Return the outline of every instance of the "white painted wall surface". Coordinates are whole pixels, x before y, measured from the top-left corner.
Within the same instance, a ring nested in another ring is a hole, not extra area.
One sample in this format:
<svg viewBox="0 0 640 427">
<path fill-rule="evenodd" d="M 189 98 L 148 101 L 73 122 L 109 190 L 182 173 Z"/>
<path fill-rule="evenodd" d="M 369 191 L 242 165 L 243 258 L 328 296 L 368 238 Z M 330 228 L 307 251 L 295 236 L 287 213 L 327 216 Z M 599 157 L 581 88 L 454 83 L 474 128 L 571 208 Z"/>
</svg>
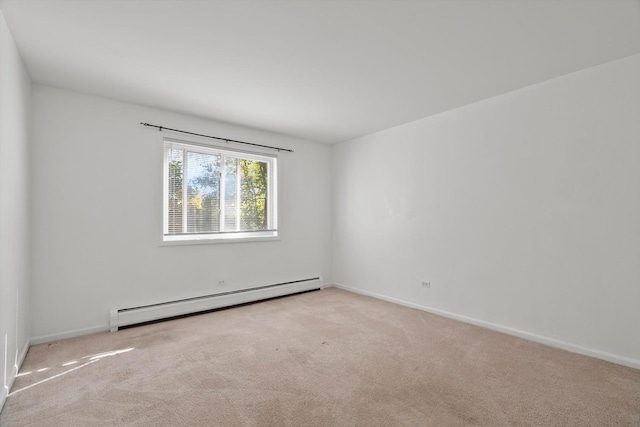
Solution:
<svg viewBox="0 0 640 427">
<path fill-rule="evenodd" d="M 29 140 L 31 85 L 30 79 L 23 65 L 1 11 L 0 12 L 0 380 L 0 410 L 4 404 L 10 387 L 25 356 L 29 340 L 29 284 L 30 280 L 29 261 Z"/>
<path fill-rule="evenodd" d="M 333 281 L 363 292 L 446 313 L 549 343 L 559 344 L 640 368 L 640 55 L 635 55 L 334 146 L 332 151 L 333 175 Z M 420 288 L 420 280 L 431 280 L 431 289 Z"/>
<path fill-rule="evenodd" d="M 304 278 L 322 276 L 330 282 L 330 147 L 283 136 L 34 84 L 33 222 L 33 263 L 32 336 L 35 342 L 107 329 L 110 308 L 136 306 Z M 190 140 L 187 136 L 141 126 L 140 121 L 202 133 L 294 149 L 294 153 L 279 153 L 279 241 L 183 246 L 159 246 L 162 230 L 162 141 L 165 136 Z M 218 286 L 219 280 L 225 280 L 225 287 Z"/>
</svg>

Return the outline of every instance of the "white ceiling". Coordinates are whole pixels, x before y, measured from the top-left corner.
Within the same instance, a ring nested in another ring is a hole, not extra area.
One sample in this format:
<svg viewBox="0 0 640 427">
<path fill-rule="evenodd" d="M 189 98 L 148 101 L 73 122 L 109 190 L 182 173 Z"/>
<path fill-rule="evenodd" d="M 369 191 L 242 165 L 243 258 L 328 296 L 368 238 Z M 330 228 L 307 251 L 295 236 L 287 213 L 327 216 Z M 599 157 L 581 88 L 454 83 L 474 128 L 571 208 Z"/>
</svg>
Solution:
<svg viewBox="0 0 640 427">
<path fill-rule="evenodd" d="M 273 131 L 328 143 L 335 143 L 384 129 L 578 70 L 640 52 L 640 0 L 590 0 L 344 1 L 47 0 L 0 0 L 0 6 L 32 79 L 39 83 Z"/>
</svg>

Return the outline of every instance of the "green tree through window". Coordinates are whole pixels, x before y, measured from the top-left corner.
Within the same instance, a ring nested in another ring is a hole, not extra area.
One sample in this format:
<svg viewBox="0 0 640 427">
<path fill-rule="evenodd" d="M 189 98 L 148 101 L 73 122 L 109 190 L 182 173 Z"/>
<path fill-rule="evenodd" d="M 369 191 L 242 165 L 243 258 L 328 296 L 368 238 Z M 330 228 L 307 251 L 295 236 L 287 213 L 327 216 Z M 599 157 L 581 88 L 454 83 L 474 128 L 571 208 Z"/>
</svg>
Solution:
<svg viewBox="0 0 640 427">
<path fill-rule="evenodd" d="M 248 160 L 240 160 L 241 169 L 241 221 L 243 229 L 260 230 L 264 230 L 268 228 L 267 223 L 267 202 L 267 164 L 263 162 Z"/>
</svg>

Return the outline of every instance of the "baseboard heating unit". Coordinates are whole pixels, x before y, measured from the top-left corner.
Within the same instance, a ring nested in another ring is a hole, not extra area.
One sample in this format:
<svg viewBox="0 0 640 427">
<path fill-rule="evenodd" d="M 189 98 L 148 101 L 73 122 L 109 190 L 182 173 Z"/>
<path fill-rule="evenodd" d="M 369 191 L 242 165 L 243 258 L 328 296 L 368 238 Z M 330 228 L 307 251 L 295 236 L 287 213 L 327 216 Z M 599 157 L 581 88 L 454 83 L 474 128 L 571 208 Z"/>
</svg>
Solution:
<svg viewBox="0 0 640 427">
<path fill-rule="evenodd" d="M 140 324 L 222 308 L 283 296 L 314 290 L 323 289 L 322 277 L 311 278 L 256 287 L 243 290 L 232 291 L 154 304 L 128 308 L 111 308 L 110 313 L 110 328 L 112 332 L 126 326 L 128 327 Z"/>
</svg>

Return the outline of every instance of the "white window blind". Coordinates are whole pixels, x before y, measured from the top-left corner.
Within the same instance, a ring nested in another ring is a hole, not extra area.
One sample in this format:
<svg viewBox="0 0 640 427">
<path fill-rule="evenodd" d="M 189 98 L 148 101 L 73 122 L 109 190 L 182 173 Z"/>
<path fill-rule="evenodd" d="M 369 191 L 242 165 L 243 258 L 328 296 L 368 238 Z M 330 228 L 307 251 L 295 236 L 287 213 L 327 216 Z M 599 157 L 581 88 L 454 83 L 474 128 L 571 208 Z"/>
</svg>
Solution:
<svg viewBox="0 0 640 427">
<path fill-rule="evenodd" d="M 201 145 L 166 139 L 164 143 L 164 241 L 235 239 L 275 237 L 277 233 L 276 157 L 265 155 Z"/>
</svg>

